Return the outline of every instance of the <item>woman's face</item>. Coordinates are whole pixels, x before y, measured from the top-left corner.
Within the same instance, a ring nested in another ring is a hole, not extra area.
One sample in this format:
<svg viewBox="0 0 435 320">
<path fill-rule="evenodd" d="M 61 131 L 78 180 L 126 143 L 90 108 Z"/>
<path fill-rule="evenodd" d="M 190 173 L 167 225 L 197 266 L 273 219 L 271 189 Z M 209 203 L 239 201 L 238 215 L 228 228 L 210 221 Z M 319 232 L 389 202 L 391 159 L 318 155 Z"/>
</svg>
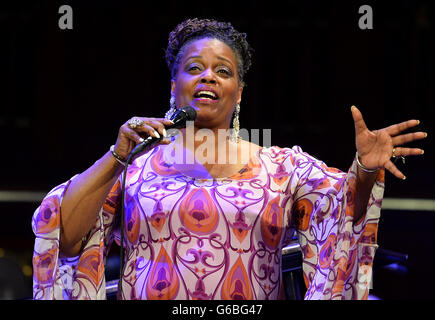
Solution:
<svg viewBox="0 0 435 320">
<path fill-rule="evenodd" d="M 180 107 L 190 105 L 196 109 L 197 115 L 195 126 L 202 128 L 229 128 L 234 106 L 241 101 L 242 88 L 239 84 L 237 69 L 237 64 L 235 54 L 229 46 L 220 40 L 208 38 L 204 38 L 193 42 L 185 48 L 184 53 L 179 64 L 176 77 L 171 83 L 171 88 L 172 92 L 175 96 L 177 106 Z"/>
</svg>

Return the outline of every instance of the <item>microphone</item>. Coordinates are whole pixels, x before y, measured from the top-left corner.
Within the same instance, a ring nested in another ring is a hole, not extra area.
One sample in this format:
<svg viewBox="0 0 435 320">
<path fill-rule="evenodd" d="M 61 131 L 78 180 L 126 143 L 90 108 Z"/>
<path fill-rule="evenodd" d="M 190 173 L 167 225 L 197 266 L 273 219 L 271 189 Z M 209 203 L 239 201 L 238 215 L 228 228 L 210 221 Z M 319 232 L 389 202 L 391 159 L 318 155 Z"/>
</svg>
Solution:
<svg viewBox="0 0 435 320">
<path fill-rule="evenodd" d="M 175 123 L 172 125 L 164 127 L 169 130 L 170 129 L 177 129 L 186 127 L 186 121 L 194 121 L 197 115 L 195 109 L 189 105 L 184 107 L 176 110 L 172 116 L 170 120 Z M 149 145 L 161 139 L 163 139 L 150 136 L 139 144 L 135 146 L 135 147 L 129 155 L 127 163 L 130 164 L 130 159 L 134 156 L 140 153 Z"/>
</svg>

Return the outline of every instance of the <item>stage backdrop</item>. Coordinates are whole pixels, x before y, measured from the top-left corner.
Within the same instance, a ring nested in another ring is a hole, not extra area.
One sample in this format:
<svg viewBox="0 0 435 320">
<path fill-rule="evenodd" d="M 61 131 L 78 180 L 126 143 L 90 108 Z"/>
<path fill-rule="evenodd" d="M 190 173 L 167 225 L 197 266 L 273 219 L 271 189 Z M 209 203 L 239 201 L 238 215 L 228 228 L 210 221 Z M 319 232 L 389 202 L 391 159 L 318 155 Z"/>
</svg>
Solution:
<svg viewBox="0 0 435 320">
<path fill-rule="evenodd" d="M 296 145 L 329 165 L 347 171 L 355 154 L 353 122 L 349 108 L 353 104 L 359 107 L 369 128 L 373 129 L 410 119 L 421 119 L 420 129 L 428 132 L 430 137 L 416 145 L 426 150 L 423 157 L 407 159 L 406 165 L 398 165 L 407 177 L 407 181 L 400 181 L 387 172 L 385 198 L 434 199 L 435 161 L 432 136 L 435 116 L 434 5 L 433 1 L 218 1 L 114 1 L 2 1 L 0 5 L 0 84 L 1 190 L 44 192 L 84 170 L 105 153 L 116 140 L 118 128 L 132 116 L 163 116 L 169 105 L 170 79 L 164 58 L 168 33 L 185 18 L 206 17 L 232 22 L 236 29 L 247 33 L 247 39 L 255 50 L 252 68 L 248 74 L 241 104 L 240 123 L 243 128 L 272 128 L 272 144 L 284 147 Z M 422 279 L 424 267 L 434 262 L 432 232 L 434 211 L 385 212 L 381 220 L 379 239 L 381 247 L 408 254 L 410 263 L 404 289 L 375 278 L 375 290 L 386 299 L 393 297 L 420 298 L 434 295 Z M 2 219 L 0 237 L 3 256 L 19 262 L 28 276 L 33 242 L 30 220 L 38 201 L 0 201 Z M 73 10 L 73 29 L 59 29 L 59 7 L 67 3 Z M 362 5 L 369 5 L 373 11 L 373 29 L 360 29 L 358 22 L 362 15 L 358 10 Z"/>
</svg>

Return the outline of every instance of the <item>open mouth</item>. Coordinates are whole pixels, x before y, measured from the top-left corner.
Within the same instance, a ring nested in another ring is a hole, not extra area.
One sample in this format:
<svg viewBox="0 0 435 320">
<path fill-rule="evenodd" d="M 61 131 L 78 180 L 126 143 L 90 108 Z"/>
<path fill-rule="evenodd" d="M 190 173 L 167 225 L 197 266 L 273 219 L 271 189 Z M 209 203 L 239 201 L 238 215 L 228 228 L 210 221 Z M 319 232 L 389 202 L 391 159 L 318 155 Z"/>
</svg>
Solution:
<svg viewBox="0 0 435 320">
<path fill-rule="evenodd" d="M 199 90 L 201 91 L 197 91 L 194 95 L 194 98 L 203 99 L 212 100 L 210 101 L 218 100 L 218 98 L 217 94 L 211 91 L 205 90 Z"/>
</svg>

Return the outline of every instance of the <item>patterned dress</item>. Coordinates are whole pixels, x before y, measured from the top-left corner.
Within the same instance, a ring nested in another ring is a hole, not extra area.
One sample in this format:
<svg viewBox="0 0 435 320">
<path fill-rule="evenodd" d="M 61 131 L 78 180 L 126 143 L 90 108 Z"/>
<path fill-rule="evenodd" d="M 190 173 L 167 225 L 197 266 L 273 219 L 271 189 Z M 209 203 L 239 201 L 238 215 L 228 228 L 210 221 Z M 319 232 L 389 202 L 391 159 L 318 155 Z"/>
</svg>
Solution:
<svg viewBox="0 0 435 320">
<path fill-rule="evenodd" d="M 238 173 L 227 178 L 209 179 L 196 179 L 183 175 L 164 159 L 165 146 L 161 145 L 135 160 L 128 170 L 125 201 L 125 266 L 123 272 L 123 299 L 283 299 L 283 289 L 281 249 L 292 239 L 295 230 L 302 250 L 304 279 L 308 289 L 304 299 L 367 299 L 373 259 L 377 245 L 377 230 L 384 187 L 384 170 L 380 170 L 369 200 L 366 213 L 359 221 L 353 222 L 353 216 L 357 169 L 355 159 L 347 173 L 328 167 L 322 162 L 302 151 L 300 147 L 286 148 L 273 147 L 260 149 Z M 120 244 L 120 195 L 122 176 L 111 190 L 100 212 L 94 227 L 88 235 L 82 250 L 76 258 L 66 258 L 59 255 L 60 203 L 70 181 L 60 185 L 49 192 L 33 216 L 32 227 L 36 236 L 33 261 L 34 273 L 34 299 L 106 299 L 104 269 L 105 260 L 113 240 Z"/>
</svg>

